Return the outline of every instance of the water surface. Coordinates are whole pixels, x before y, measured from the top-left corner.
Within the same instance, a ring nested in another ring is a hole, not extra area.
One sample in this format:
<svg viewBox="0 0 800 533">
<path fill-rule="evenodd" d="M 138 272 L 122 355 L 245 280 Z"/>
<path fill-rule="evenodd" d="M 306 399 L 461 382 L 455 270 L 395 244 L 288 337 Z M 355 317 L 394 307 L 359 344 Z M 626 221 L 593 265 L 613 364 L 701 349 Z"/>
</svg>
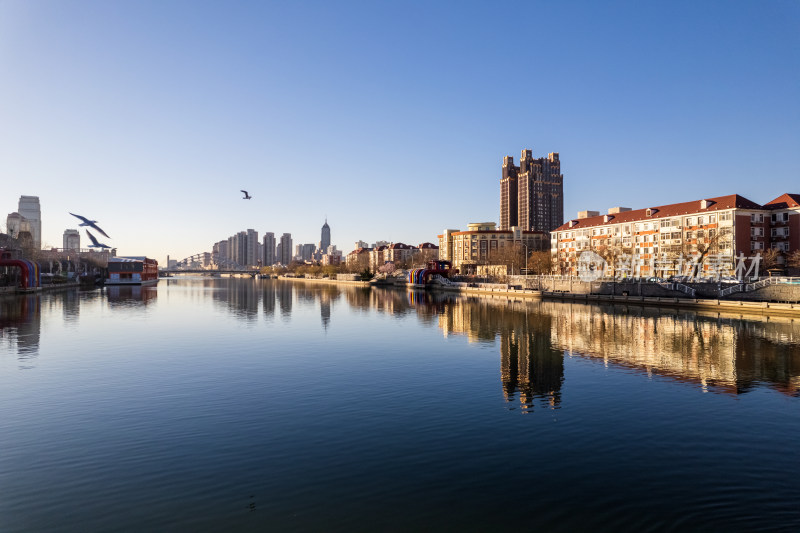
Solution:
<svg viewBox="0 0 800 533">
<path fill-rule="evenodd" d="M 797 320 L 703 315 L 679 310 L 439 296 L 424 293 L 245 279 L 162 279 L 157 287 L 114 287 L 88 292 L 71 291 L 0 299 L 0 531 L 579 531 L 753 531 L 797 531 L 800 527 L 800 458 L 800 324 Z"/>
</svg>

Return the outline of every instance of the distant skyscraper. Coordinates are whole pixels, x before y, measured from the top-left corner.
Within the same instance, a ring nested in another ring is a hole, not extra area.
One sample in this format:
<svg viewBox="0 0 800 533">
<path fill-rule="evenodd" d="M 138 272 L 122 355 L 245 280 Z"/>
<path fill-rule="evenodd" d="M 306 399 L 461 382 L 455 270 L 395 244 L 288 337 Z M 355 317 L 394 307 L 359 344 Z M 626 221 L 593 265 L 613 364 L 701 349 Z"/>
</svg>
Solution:
<svg viewBox="0 0 800 533">
<path fill-rule="evenodd" d="M 80 233 L 75 229 L 66 229 L 63 234 L 63 250 L 80 250 Z"/>
<path fill-rule="evenodd" d="M 289 265 L 292 260 L 292 253 L 293 249 L 292 242 L 292 238 L 290 233 L 284 233 L 281 237 L 280 241 L 281 249 L 281 253 L 279 258 L 279 262 L 284 265 Z"/>
<path fill-rule="evenodd" d="M 266 232 L 263 238 L 263 248 L 264 252 L 263 259 L 263 266 L 269 266 L 275 264 L 276 260 L 276 246 L 275 237 L 274 233 L 270 232 Z"/>
<path fill-rule="evenodd" d="M 313 257 L 315 248 L 315 244 L 303 244 L 298 246 L 302 247 L 300 248 L 300 255 L 303 261 L 310 261 Z"/>
<path fill-rule="evenodd" d="M 35 249 L 41 249 L 41 211 L 39 201 L 39 197 L 35 196 L 21 196 L 19 200 L 19 206 L 18 210 L 19 214 L 29 221 L 31 225 L 31 231 Z"/>
<path fill-rule="evenodd" d="M 259 260 L 258 249 L 258 232 L 252 229 L 248 229 L 246 233 L 245 265 L 252 266 L 257 266 Z"/>
<path fill-rule="evenodd" d="M 524 231 L 541 231 L 548 232 L 563 224 L 563 175 L 560 168 L 559 153 L 549 153 L 547 157 L 533 159 L 531 150 L 522 150 L 519 168 L 514 165 L 513 157 L 509 156 L 504 157 L 500 187 L 500 230 L 507 230 L 514 226 L 518 226 Z"/>
<path fill-rule="evenodd" d="M 326 218 L 324 225 L 322 226 L 321 233 L 320 249 L 324 251 L 330 246 L 331 242 L 330 228 L 328 224 Z"/>
</svg>

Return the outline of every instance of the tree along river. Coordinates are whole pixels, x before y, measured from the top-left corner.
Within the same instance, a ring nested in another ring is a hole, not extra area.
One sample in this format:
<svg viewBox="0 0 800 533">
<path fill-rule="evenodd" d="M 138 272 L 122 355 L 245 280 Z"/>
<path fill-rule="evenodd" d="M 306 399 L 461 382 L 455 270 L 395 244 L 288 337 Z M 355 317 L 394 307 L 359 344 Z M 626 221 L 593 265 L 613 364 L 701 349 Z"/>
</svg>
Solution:
<svg viewBox="0 0 800 533">
<path fill-rule="evenodd" d="M 800 320 L 695 313 L 676 309 L 514 301 L 271 280 L 188 278 L 163 279 L 154 287 L 109 287 L 88 292 L 69 291 L 0 298 L 0 531 L 587 531 L 700 530 L 705 531 L 800 530 Z"/>
</svg>

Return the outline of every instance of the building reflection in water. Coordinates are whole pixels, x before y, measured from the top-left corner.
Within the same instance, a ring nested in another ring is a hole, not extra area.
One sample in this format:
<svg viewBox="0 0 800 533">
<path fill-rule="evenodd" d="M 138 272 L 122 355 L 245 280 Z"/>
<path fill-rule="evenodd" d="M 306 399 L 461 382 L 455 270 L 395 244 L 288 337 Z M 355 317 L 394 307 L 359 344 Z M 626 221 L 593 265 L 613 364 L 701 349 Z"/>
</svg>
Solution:
<svg viewBox="0 0 800 533">
<path fill-rule="evenodd" d="M 284 283 L 279 283 L 276 291 L 278 297 L 280 314 L 283 320 L 287 320 L 291 317 L 293 302 L 293 286 L 289 281 Z"/>
<path fill-rule="evenodd" d="M 716 315 L 704 316 L 693 312 L 637 307 L 620 308 L 554 302 L 514 301 L 501 298 L 476 298 L 435 295 L 418 292 L 408 298 L 421 315 L 437 314 L 444 335 L 463 334 L 472 342 L 494 342 L 499 338 L 501 379 L 506 400 L 513 401 L 516 395 L 526 411 L 538 403 L 559 407 L 564 379 L 564 355 L 589 358 L 644 374 L 649 377 L 659 376 L 697 385 L 703 390 L 739 395 L 759 386 L 766 386 L 792 396 L 800 396 L 800 322 L 790 319 Z"/>
<path fill-rule="evenodd" d="M 334 319 L 332 305 L 341 298 L 353 309 L 381 313 L 400 318 L 413 314 L 421 323 L 438 325 L 444 335 L 465 335 L 469 341 L 498 344 L 501 386 L 508 402 L 519 403 L 526 412 L 536 406 L 559 407 L 565 378 L 565 357 L 581 357 L 624 368 L 648 377 L 659 376 L 697 385 L 704 390 L 735 394 L 766 386 L 790 395 L 798 395 L 800 390 L 800 321 L 790 319 L 708 315 L 674 309 L 593 305 L 483 297 L 467 297 L 422 291 L 317 285 L 266 280 L 256 284 L 231 279 L 236 288 L 220 291 L 219 280 L 215 280 L 215 298 L 223 299 L 240 316 L 254 318 L 261 298 L 266 318 L 274 316 L 276 304 L 283 319 L 289 320 L 294 302 L 305 308 L 319 303 L 322 327 L 327 330 Z"/>
<path fill-rule="evenodd" d="M 21 369 L 30 368 L 39 351 L 41 330 L 41 295 L 20 295 L 0 298 L 0 348 L 9 353 L 16 353 Z"/>
<path fill-rule="evenodd" d="M 107 300 L 110 306 L 117 306 L 132 307 L 145 306 L 154 301 L 157 297 L 157 286 L 148 285 L 150 286 L 132 285 L 128 286 L 120 285 L 109 285 L 104 288 Z"/>
<path fill-rule="evenodd" d="M 696 384 L 706 389 L 735 394 L 747 392 L 760 384 L 797 397 L 800 387 L 800 323 L 793 319 L 749 317 L 730 315 L 703 316 L 692 312 L 637 307 L 617 308 L 544 302 L 540 307 L 555 318 L 553 334 L 555 344 L 572 354 L 599 359 L 605 363 L 623 366 L 652 375 L 658 375 Z"/>
<path fill-rule="evenodd" d="M 263 311 L 264 315 L 269 319 L 274 318 L 276 303 L 276 284 L 272 282 L 261 283 L 261 288 Z"/>
<path fill-rule="evenodd" d="M 517 403 L 526 412 L 536 407 L 559 408 L 561 401 L 561 391 L 564 380 L 564 352 L 553 347 L 551 342 L 552 320 L 550 315 L 540 313 L 524 304 L 484 298 L 458 298 L 419 292 L 410 298 L 419 308 L 436 309 L 439 326 L 446 336 L 453 334 L 465 334 L 471 342 L 496 342 L 499 338 L 501 386 L 506 401 Z"/>
</svg>

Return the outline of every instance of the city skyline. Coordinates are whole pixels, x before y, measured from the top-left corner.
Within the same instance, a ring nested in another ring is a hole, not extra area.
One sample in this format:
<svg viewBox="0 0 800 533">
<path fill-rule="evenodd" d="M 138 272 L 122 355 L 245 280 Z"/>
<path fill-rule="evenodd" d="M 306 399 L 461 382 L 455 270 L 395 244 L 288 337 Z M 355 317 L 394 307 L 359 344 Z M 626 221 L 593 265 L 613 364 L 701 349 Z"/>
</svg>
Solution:
<svg viewBox="0 0 800 533">
<path fill-rule="evenodd" d="M 799 7 L 796 3 L 670 4 L 659 5 L 510 3 L 495 5 L 422 4 L 363 6 L 352 4 L 266 5 L 246 2 L 232 6 L 205 2 L 75 3 L 6 1 L 0 7 L 0 58 L 6 81 L 0 89 L 0 175 L 4 188 L 3 213 L 14 212 L 20 195 L 40 197 L 43 245 L 59 247 L 65 230 L 78 228 L 70 211 L 94 218 L 113 238 L 105 241 L 123 255 L 181 258 L 208 250 L 211 243 L 247 228 L 279 235 L 288 230 L 298 242 L 316 242 L 322 214 L 336 223 L 333 243 L 345 252 L 356 241 L 432 242 L 443 229 L 480 221 L 499 221 L 497 185 L 503 157 L 525 147 L 537 155 L 558 152 L 564 163 L 564 217 L 609 206 L 651 204 L 654 193 L 663 204 L 727 193 L 758 199 L 765 180 L 772 190 L 796 192 L 800 74 L 797 67 Z M 534 32 L 508 30 L 509 21 L 548 20 Z M 299 41 L 287 21 L 303 20 L 308 36 Z M 243 200 L 239 189 L 249 190 L 252 200 Z"/>
</svg>

